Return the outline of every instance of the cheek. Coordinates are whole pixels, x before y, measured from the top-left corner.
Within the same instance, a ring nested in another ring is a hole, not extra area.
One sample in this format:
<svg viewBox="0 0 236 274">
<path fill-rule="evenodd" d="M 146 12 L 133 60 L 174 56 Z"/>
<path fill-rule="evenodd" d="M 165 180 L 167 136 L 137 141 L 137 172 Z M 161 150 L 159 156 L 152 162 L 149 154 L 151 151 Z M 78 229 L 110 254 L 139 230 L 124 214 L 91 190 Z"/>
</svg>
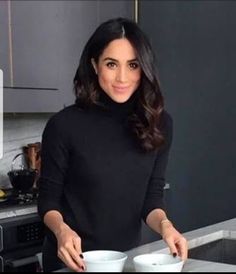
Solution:
<svg viewBox="0 0 236 274">
<path fill-rule="evenodd" d="M 103 70 L 101 70 L 98 74 L 98 80 L 101 86 L 102 85 L 107 85 L 111 84 L 114 79 L 113 74 Z"/>
<path fill-rule="evenodd" d="M 139 71 L 135 73 L 132 75 L 132 81 L 137 84 L 139 84 L 141 80 L 141 72 Z"/>
</svg>

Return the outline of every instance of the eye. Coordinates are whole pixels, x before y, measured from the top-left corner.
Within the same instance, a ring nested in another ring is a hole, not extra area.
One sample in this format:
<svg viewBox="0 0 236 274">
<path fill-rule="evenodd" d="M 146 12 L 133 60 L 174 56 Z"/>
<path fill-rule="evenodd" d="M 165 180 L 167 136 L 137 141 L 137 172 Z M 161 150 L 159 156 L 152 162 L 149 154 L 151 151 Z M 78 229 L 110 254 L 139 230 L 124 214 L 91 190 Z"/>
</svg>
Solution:
<svg viewBox="0 0 236 274">
<path fill-rule="evenodd" d="M 106 66 L 109 68 L 111 68 L 111 69 L 116 67 L 116 63 L 114 62 L 109 62 L 105 64 L 107 65 Z"/>
<path fill-rule="evenodd" d="M 139 66 L 140 65 L 136 62 L 133 62 L 129 64 L 129 67 L 134 70 L 138 68 Z"/>
</svg>

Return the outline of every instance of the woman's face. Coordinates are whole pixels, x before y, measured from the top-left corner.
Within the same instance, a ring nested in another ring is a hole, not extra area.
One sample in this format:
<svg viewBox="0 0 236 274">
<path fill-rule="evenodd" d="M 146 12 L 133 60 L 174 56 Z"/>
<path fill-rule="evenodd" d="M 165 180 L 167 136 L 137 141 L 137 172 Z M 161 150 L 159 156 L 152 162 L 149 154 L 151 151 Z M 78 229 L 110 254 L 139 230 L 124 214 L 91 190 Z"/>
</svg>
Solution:
<svg viewBox="0 0 236 274">
<path fill-rule="evenodd" d="M 92 63 L 97 74 L 99 83 L 101 87 L 108 96 L 114 101 L 118 103 L 122 103 L 126 102 L 137 89 L 140 83 L 141 77 L 141 69 L 137 60 L 136 54 L 134 49 L 128 40 L 124 38 L 114 40 L 108 44 L 99 58 L 98 63 L 96 63 L 92 59 Z"/>
</svg>

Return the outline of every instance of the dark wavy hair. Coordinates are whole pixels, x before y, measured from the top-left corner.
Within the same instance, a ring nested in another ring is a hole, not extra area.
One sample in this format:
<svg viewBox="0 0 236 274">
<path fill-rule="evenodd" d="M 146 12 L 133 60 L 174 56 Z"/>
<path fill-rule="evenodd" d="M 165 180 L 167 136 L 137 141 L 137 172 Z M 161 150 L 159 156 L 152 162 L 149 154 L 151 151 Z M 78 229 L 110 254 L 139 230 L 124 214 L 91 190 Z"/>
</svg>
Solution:
<svg viewBox="0 0 236 274">
<path fill-rule="evenodd" d="M 144 33 L 134 21 L 124 18 L 114 18 L 116 19 L 111 19 L 101 24 L 92 35 L 85 46 L 81 56 L 79 65 L 74 78 L 74 90 L 78 101 L 85 106 L 90 106 L 96 103 L 99 97 L 99 86 L 97 76 L 92 65 L 91 60 L 93 58 L 97 64 L 100 56 L 111 41 L 122 38 L 126 38 L 131 44 L 135 50 L 140 67 L 142 71 L 140 85 L 138 89 L 139 94 L 136 109 L 128 118 L 130 127 L 138 142 L 145 151 L 151 151 L 160 148 L 164 142 L 164 138 L 161 129 L 161 118 L 164 108 L 164 102 L 162 94 L 161 95 L 160 85 L 156 75 L 154 54 L 149 41 Z"/>
</svg>

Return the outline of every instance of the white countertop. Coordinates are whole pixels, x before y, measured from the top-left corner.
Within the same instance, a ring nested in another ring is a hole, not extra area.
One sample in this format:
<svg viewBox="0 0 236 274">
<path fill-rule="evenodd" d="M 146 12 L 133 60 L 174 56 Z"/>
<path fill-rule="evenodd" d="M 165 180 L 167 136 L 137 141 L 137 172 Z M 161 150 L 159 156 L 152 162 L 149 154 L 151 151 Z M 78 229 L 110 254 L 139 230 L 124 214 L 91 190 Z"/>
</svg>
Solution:
<svg viewBox="0 0 236 274">
<path fill-rule="evenodd" d="M 230 236 L 236 238 L 236 218 L 226 221 L 222 222 L 191 231 L 183 234 L 188 241 L 189 248 L 193 248 L 200 244 L 206 243 L 213 240 L 219 239 L 225 236 Z M 191 259 L 187 259 L 182 272 L 236 272 L 236 265 L 233 265 L 199 260 Z M 128 259 L 124 271 L 125 272 L 134 272 L 132 260 L 135 255 L 146 253 L 169 253 L 169 249 L 163 240 L 159 240 L 148 244 L 143 245 L 137 248 L 127 251 Z"/>
<path fill-rule="evenodd" d="M 220 239 L 225 236 L 229 236 L 236 239 L 236 218 L 226 221 L 222 222 L 191 231 L 183 234 L 188 241 L 189 248 L 193 248 L 200 244 L 206 243 L 210 241 Z M 191 259 L 187 259 L 182 272 L 236 272 L 236 265 L 233 265 L 199 260 Z M 166 244 L 163 240 L 159 240 L 138 247 L 131 250 L 127 251 L 128 258 L 125 265 L 124 272 L 134 272 L 134 268 L 132 260 L 134 256 L 141 254 L 148 253 L 169 253 L 169 249 Z M 58 272 L 67 272 L 71 270 L 63 269 Z"/>
</svg>

